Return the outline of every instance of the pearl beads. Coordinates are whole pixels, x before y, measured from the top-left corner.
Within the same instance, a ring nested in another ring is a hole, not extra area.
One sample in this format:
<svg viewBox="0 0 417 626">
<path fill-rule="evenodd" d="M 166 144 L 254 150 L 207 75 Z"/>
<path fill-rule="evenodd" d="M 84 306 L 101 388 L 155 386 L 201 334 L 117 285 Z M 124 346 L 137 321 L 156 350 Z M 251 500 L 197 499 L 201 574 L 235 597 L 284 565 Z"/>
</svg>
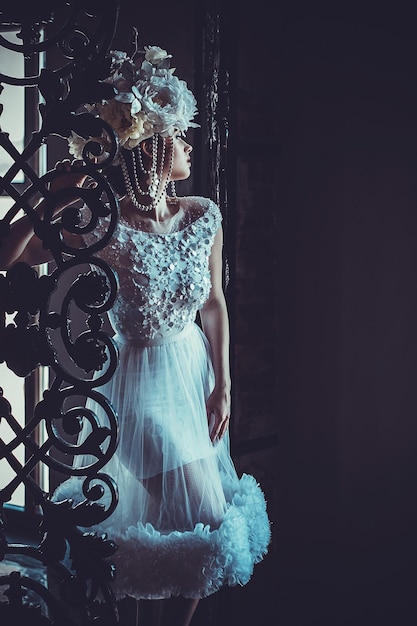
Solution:
<svg viewBox="0 0 417 626">
<path fill-rule="evenodd" d="M 120 161 L 122 173 L 124 180 L 127 193 L 134 206 L 140 210 L 146 212 L 152 211 L 157 205 L 163 194 L 166 190 L 171 178 L 173 167 L 175 146 L 173 138 L 170 138 L 170 159 L 166 181 L 164 185 L 161 185 L 163 177 L 166 153 L 166 140 L 162 139 L 162 150 L 159 171 L 158 173 L 158 151 L 159 135 L 155 134 L 152 138 L 152 162 L 149 170 L 145 170 L 142 159 L 140 146 L 130 151 L 130 157 L 132 161 L 133 181 L 126 162 L 126 155 L 122 153 Z M 138 175 L 138 171 L 149 174 L 147 181 L 148 186 L 148 190 L 142 190 Z M 151 200 L 150 204 L 144 204 L 138 201 L 137 194 L 144 196 L 148 196 Z"/>
</svg>

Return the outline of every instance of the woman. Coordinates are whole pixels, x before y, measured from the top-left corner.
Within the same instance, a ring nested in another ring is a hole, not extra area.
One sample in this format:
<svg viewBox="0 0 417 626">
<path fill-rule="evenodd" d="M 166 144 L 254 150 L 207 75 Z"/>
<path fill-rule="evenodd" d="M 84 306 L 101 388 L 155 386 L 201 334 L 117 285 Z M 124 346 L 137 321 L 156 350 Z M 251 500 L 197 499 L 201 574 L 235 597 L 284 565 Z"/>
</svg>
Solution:
<svg viewBox="0 0 417 626">
<path fill-rule="evenodd" d="M 110 317 L 121 354 L 115 375 L 100 390 L 116 408 L 120 424 L 120 440 L 112 460 L 102 470 L 115 478 L 121 498 L 115 512 L 94 531 L 104 532 L 118 544 L 114 589 L 119 599 L 128 596 L 141 600 L 161 600 L 177 597 L 177 613 L 168 614 L 170 625 L 189 626 L 199 599 L 217 591 L 223 585 L 247 584 L 255 564 L 265 556 L 271 535 L 263 493 L 252 476 L 238 477 L 230 456 L 228 428 L 230 415 L 229 323 L 222 283 L 222 218 L 218 207 L 209 199 L 195 196 L 179 198 L 167 192 L 168 184 L 189 177 L 191 147 L 183 136 L 196 112 L 194 96 L 169 68 L 169 54 L 157 47 L 148 47 L 141 63 L 121 52 L 113 52 L 112 74 L 108 79 L 118 90 L 114 100 L 98 104 L 94 112 L 112 125 L 117 134 L 120 146 L 115 165 L 106 174 L 120 198 L 120 220 L 111 243 L 97 254 L 117 270 L 121 287 Z M 6 268 L 18 260 L 35 265 L 50 258 L 34 235 L 27 217 L 15 225 L 0 255 L 0 264 Z M 84 184 L 85 174 L 80 167 L 85 140 L 74 135 L 70 139 L 70 152 L 77 158 L 56 164 L 62 175 L 51 184 L 51 191 Z M 54 499 L 83 500 L 78 477 L 64 482 L 54 495 Z M 94 233 L 82 239 L 87 245 L 106 228 L 105 218 Z"/>
</svg>

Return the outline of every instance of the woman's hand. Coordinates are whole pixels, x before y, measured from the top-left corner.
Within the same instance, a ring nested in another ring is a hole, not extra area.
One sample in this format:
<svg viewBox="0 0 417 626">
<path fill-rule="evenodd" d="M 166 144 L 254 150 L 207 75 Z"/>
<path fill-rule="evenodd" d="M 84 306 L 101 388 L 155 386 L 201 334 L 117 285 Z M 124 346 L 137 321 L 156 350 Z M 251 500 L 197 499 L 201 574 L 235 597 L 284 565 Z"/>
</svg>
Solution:
<svg viewBox="0 0 417 626">
<path fill-rule="evenodd" d="M 215 387 L 206 402 L 207 416 L 209 427 L 209 433 L 212 443 L 215 443 L 223 437 L 228 428 L 230 416 L 230 407 L 231 403 L 230 398 L 230 390 L 225 387 Z"/>
<path fill-rule="evenodd" d="M 69 159 L 65 159 L 56 163 L 55 168 L 56 171 L 59 175 L 52 179 L 50 186 L 50 192 L 55 193 L 63 189 L 68 189 L 76 187 L 82 187 L 84 184 L 87 177 L 86 171 L 83 167 L 84 164 L 82 160 L 76 160 L 70 161 Z"/>
<path fill-rule="evenodd" d="M 43 246 L 43 241 L 39 238 L 34 236 L 33 221 L 26 215 L 12 223 L 10 232 L 0 247 L 0 270 L 4 271 L 9 269 L 16 261 L 21 261 L 33 266 L 41 264 L 52 260 L 51 252 Z M 55 167 L 56 174 L 50 182 L 51 202 L 54 217 L 63 209 L 76 200 L 80 196 L 76 189 L 84 186 L 87 176 L 83 161 L 66 159 L 57 163 Z M 45 199 L 43 199 L 34 207 L 41 220 L 44 216 L 45 204 Z M 74 247 L 81 244 L 79 236 L 73 235 Z M 97 183 L 93 181 L 86 187 L 95 187 Z M 54 199 L 54 195 L 59 193 L 58 197 Z M 74 242 L 77 237 L 77 243 Z"/>
</svg>

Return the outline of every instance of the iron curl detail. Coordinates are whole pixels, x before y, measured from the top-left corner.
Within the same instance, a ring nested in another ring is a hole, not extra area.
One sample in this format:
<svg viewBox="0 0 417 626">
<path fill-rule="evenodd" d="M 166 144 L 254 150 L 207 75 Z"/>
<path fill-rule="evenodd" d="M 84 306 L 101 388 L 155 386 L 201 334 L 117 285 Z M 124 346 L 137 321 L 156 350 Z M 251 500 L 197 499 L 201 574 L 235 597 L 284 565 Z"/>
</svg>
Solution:
<svg viewBox="0 0 417 626">
<path fill-rule="evenodd" d="M 73 386 L 62 389 L 58 393 L 45 392 L 44 398 L 37 406 L 35 412 L 35 418 L 39 421 L 44 418 L 48 437 L 48 448 L 43 460 L 51 468 L 62 473 L 75 476 L 96 475 L 114 454 L 118 439 L 118 420 L 113 408 L 104 395 L 95 390 L 86 391 L 83 396 L 79 388 Z M 76 459 L 68 464 L 58 458 L 58 454 L 68 459 Z"/>
<path fill-rule="evenodd" d="M 110 66 L 109 52 L 117 24 L 118 2 L 40 0 L 32 6 L 18 0 L 0 11 L 0 47 L 24 58 L 24 75 L 9 75 L 8 68 L 0 68 L 0 85 L 12 85 L 39 93 L 39 127 L 29 133 L 24 148 L 17 150 L 3 124 L 0 131 L 0 147 L 12 164 L 0 179 L 0 194 L 11 198 L 10 208 L 0 221 L 0 247 L 6 241 L 16 218 L 23 211 L 52 261 L 47 270 L 17 262 L 0 277 L 0 361 L 20 377 L 29 378 L 40 365 L 49 368 L 51 382 L 22 425 L 13 413 L 12 403 L 0 392 L 0 420 L 9 436 L 0 435 L 0 458 L 12 471 L 0 489 L 0 564 L 26 555 L 56 576 L 56 589 L 13 571 L 0 579 L 10 602 L 0 603 L 0 623 L 10 616 L 25 616 L 32 625 L 68 626 L 111 625 L 118 623 L 117 605 L 111 587 L 115 572 L 111 560 L 117 546 L 105 536 L 87 530 L 110 516 L 118 503 L 117 484 L 103 469 L 114 453 L 118 439 L 117 413 L 98 388 L 111 378 L 118 363 L 118 350 L 107 325 L 107 315 L 118 293 L 117 273 L 96 255 L 112 238 L 119 216 L 118 200 L 101 172 L 112 163 L 118 149 L 117 138 L 109 125 L 82 109 L 83 105 L 114 96 L 114 89 L 105 82 Z M 86 177 L 84 186 L 57 190 L 55 169 L 41 175 L 36 169 L 37 155 L 49 136 L 68 138 L 73 131 L 88 140 L 84 150 L 82 172 Z M 38 545 L 10 544 L 7 537 L 8 510 L 3 507 L 22 483 L 35 507 L 40 541 Z M 36 478 L 37 471 L 50 470 L 79 483 L 79 498 L 54 500 Z M 30 604 L 34 595 L 43 608 L 33 612 Z M 45 51 L 48 65 L 42 68 L 37 62 Z M 24 183 L 15 183 L 17 173 L 23 174 Z M 17 453 L 18 448 L 25 450 L 23 461 Z M 102 234 L 95 236 L 98 225 Z"/>
<path fill-rule="evenodd" d="M 119 2 L 105 3 L 94 0 L 70 0 L 63 2 L 52 0 L 40 0 L 32 5 L 22 0 L 16 0 L 6 8 L 0 9 L 0 22 L 1 32 L 16 31 L 16 36 L 12 39 L 0 33 L 0 47 L 13 51 L 27 58 L 31 58 L 43 52 L 53 50 L 61 55 L 55 62 L 54 74 L 63 80 L 70 75 L 77 76 L 84 65 L 88 67 L 88 62 L 95 58 L 102 59 L 108 51 L 115 33 L 119 11 Z M 21 78 L 0 74 L 0 82 L 24 86 L 39 86 L 39 72 Z"/>
</svg>

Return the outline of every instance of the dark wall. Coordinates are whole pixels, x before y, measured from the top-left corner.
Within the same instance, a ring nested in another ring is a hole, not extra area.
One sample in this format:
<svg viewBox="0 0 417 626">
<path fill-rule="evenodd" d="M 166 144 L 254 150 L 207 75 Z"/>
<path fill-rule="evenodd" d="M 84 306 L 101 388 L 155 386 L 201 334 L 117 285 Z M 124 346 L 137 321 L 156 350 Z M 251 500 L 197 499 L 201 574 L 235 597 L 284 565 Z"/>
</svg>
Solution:
<svg viewBox="0 0 417 626">
<path fill-rule="evenodd" d="M 414 496 L 417 475 L 416 370 L 416 299 L 415 288 L 416 249 L 417 83 L 415 79 L 416 43 L 407 26 L 410 16 L 395 10 L 390 13 L 311 11 L 284 14 L 276 29 L 274 71 L 269 63 L 264 77 L 275 71 L 276 86 L 273 95 L 278 126 L 279 164 L 271 189 L 272 205 L 257 209 L 261 221 L 275 222 L 276 265 L 267 275 L 267 260 L 259 269 L 265 291 L 275 287 L 275 330 L 277 409 L 280 437 L 277 472 L 278 486 L 278 614 L 285 625 L 415 624 L 415 581 L 417 509 Z"/>
</svg>

